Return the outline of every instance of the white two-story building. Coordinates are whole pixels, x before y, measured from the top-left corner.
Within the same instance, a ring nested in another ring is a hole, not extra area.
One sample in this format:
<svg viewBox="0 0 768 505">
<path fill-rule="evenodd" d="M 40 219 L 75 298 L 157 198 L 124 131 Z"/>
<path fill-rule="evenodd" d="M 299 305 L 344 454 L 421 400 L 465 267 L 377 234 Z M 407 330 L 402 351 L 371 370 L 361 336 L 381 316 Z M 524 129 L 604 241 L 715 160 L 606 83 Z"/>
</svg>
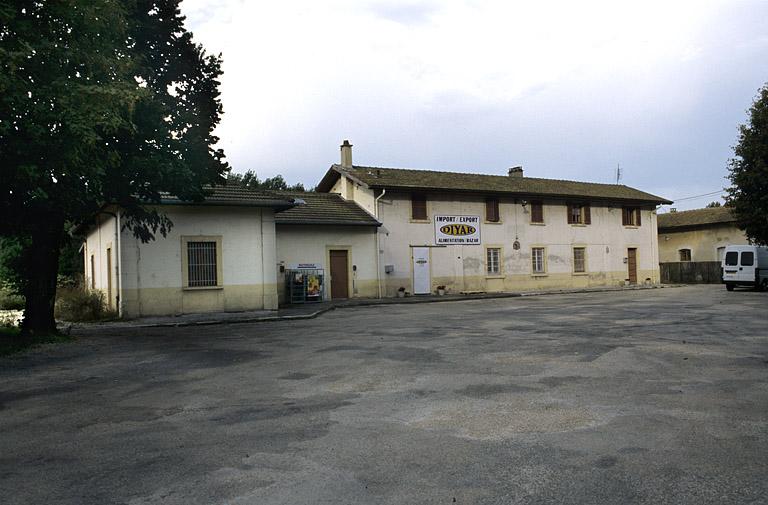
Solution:
<svg viewBox="0 0 768 505">
<path fill-rule="evenodd" d="M 657 233 L 656 206 L 670 201 L 623 185 L 601 184 L 525 177 L 521 167 L 511 168 L 506 175 L 490 175 L 362 166 L 352 165 L 352 146 L 345 140 L 341 147 L 341 163 L 332 165 L 316 188 L 319 192 L 337 193 L 344 198 L 355 202 L 382 223 L 377 234 L 381 289 L 384 296 L 393 296 L 400 288 L 415 294 L 433 293 L 438 286 L 445 286 L 448 292 L 507 291 L 604 286 L 659 282 L 659 257 Z"/>
</svg>

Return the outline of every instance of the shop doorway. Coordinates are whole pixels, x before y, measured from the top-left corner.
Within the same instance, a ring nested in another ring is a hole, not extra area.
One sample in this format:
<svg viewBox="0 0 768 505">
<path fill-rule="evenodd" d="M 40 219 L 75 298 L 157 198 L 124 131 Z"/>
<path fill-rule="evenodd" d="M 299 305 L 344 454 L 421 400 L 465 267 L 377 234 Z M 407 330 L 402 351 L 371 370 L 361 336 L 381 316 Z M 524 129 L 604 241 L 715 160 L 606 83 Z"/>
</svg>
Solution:
<svg viewBox="0 0 768 505">
<path fill-rule="evenodd" d="M 628 272 L 629 280 L 630 284 L 637 284 L 637 248 L 628 248 Z"/>
<path fill-rule="evenodd" d="M 349 282 L 348 259 L 348 250 L 330 250 L 330 265 L 331 287 L 331 299 L 343 299 L 349 297 Z"/>
</svg>

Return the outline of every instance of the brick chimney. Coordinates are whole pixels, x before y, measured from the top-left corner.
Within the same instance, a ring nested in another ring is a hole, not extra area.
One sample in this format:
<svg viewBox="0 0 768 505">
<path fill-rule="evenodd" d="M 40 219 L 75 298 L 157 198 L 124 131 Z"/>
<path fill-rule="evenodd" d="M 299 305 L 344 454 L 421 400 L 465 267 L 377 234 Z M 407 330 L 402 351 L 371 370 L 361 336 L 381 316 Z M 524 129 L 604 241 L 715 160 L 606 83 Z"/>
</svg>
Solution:
<svg viewBox="0 0 768 505">
<path fill-rule="evenodd" d="M 345 168 L 352 168 L 352 144 L 350 144 L 348 140 L 345 139 L 340 147 L 341 155 L 341 166 Z"/>
<path fill-rule="evenodd" d="M 516 167 L 509 168 L 508 171 L 508 175 L 511 177 L 523 177 L 523 167 L 521 166 L 514 166 Z"/>
</svg>

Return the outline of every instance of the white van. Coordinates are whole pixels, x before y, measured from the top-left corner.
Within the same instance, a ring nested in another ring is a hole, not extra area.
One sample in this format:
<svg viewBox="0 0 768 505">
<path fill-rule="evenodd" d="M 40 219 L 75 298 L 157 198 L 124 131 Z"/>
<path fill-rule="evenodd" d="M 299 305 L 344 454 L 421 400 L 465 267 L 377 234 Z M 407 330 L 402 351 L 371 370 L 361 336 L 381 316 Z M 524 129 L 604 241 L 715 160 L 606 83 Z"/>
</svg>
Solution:
<svg viewBox="0 0 768 505">
<path fill-rule="evenodd" d="M 730 245 L 726 247 L 724 257 L 722 261 L 722 280 L 728 291 L 732 291 L 736 285 L 751 286 L 761 289 L 768 289 L 768 248 L 749 245 Z"/>
</svg>

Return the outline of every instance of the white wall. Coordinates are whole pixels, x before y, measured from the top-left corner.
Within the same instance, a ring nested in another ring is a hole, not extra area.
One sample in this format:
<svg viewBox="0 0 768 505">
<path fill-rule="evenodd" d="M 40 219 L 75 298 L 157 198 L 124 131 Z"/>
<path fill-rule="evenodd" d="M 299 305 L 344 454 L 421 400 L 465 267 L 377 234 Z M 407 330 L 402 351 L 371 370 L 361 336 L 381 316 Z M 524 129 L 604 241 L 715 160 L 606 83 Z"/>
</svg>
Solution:
<svg viewBox="0 0 768 505">
<path fill-rule="evenodd" d="M 117 281 L 118 269 L 118 256 L 116 218 L 108 214 L 101 214 L 96 217 L 95 224 L 86 236 L 85 245 L 83 250 L 84 272 L 84 279 L 87 287 L 101 291 L 104 295 L 106 303 L 113 309 L 117 309 L 118 293 L 118 285 Z M 112 265 L 112 271 L 108 273 L 107 249 L 111 249 Z M 111 297 L 108 291 L 110 275 L 111 277 Z M 93 273 L 91 269 L 91 256 L 93 256 Z"/>
<path fill-rule="evenodd" d="M 275 238 L 274 214 L 272 210 L 251 207 L 175 206 L 162 206 L 160 210 L 166 213 L 173 223 L 172 231 L 165 237 L 158 234 L 157 239 L 144 245 L 127 230 L 122 233 L 122 276 L 125 317 L 146 315 L 217 311 L 277 309 Z M 222 285 L 220 289 L 189 290 L 183 287 L 182 258 L 182 236 L 221 236 Z"/>
<path fill-rule="evenodd" d="M 325 270 L 325 298 L 330 299 L 329 260 L 329 249 L 348 249 L 350 288 L 350 297 L 375 297 L 378 293 L 376 266 L 375 227 L 367 226 L 299 225 L 277 224 L 277 262 L 287 268 L 290 263 L 314 263 L 322 265 Z M 279 287 L 281 299 L 284 293 L 284 276 L 280 275 Z M 356 270 L 351 269 L 354 264 Z"/>
<path fill-rule="evenodd" d="M 530 207 L 524 208 L 512 198 L 500 198 L 500 223 L 485 223 L 485 197 L 480 195 L 428 194 L 428 223 L 412 222 L 410 194 L 388 192 L 379 202 L 379 218 L 384 224 L 381 237 L 382 265 L 393 264 L 395 271 L 384 276 L 389 296 L 401 285 L 411 289 L 411 246 L 434 245 L 434 226 L 432 218 L 435 214 L 460 215 L 480 215 L 481 221 L 481 246 L 452 246 L 431 248 L 431 273 L 434 285 L 445 284 L 454 291 L 469 290 L 524 290 L 541 288 L 616 285 L 628 277 L 626 259 L 628 248 L 638 248 L 638 281 L 642 283 L 647 278 L 658 283 L 658 251 L 655 210 L 648 208 L 642 211 L 642 225 L 638 227 L 623 227 L 621 207 L 591 202 L 591 224 L 583 226 L 567 224 L 567 208 L 565 202 L 544 201 L 544 225 L 530 224 Z M 500 276 L 487 276 L 485 249 L 488 245 L 502 248 L 502 271 Z M 546 247 L 547 276 L 536 276 L 531 273 L 531 247 Z M 573 273 L 572 249 L 575 245 L 587 248 L 587 274 Z M 512 247 L 516 237 L 521 246 L 518 251 Z"/>
</svg>

